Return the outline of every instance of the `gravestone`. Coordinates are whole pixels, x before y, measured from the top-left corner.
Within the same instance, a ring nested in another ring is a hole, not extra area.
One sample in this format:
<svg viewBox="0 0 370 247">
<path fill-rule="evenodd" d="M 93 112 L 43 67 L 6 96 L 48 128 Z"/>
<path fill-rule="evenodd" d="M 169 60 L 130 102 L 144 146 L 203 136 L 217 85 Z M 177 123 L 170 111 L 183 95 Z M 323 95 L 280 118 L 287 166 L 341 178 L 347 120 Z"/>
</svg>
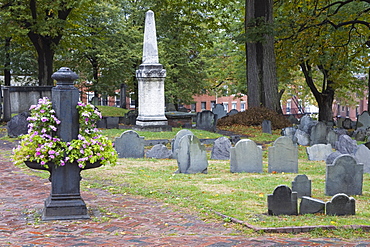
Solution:
<svg viewBox="0 0 370 247">
<path fill-rule="evenodd" d="M 326 203 L 326 215 L 335 215 L 339 216 L 346 215 L 355 215 L 355 199 L 343 193 L 339 193 L 335 195 L 334 195 L 330 201 Z"/>
<path fill-rule="evenodd" d="M 221 118 L 226 116 L 227 114 L 225 110 L 223 105 L 221 104 L 217 104 L 212 108 L 212 112 L 216 115 L 217 115 L 216 120 L 220 119 Z"/>
<path fill-rule="evenodd" d="M 358 146 L 358 148 L 355 153 L 354 156 L 356 159 L 358 163 L 362 163 L 364 165 L 363 170 L 364 173 L 370 173 L 370 149 L 366 146 L 363 144 L 362 144 Z"/>
<path fill-rule="evenodd" d="M 337 117 L 337 119 L 336 124 L 337 128 L 343 128 L 343 122 L 345 118 L 339 117 Z"/>
<path fill-rule="evenodd" d="M 319 213 L 321 214 L 325 212 L 325 202 L 317 199 L 312 198 L 307 196 L 303 196 L 300 205 L 300 214 L 314 214 Z"/>
<path fill-rule="evenodd" d="M 314 145 L 306 148 L 307 154 L 308 154 L 308 158 L 309 160 L 318 161 L 322 161 L 326 160 L 329 155 L 333 152 L 331 145 L 332 144 L 316 144 Z"/>
<path fill-rule="evenodd" d="M 367 134 L 367 133 L 366 129 L 364 129 L 360 128 L 360 129 L 355 130 L 353 134 L 354 139 L 357 141 L 361 141 L 361 142 L 366 140 Z"/>
<path fill-rule="evenodd" d="M 177 133 L 175 137 L 172 141 L 171 147 L 172 149 L 172 157 L 175 159 L 177 159 L 177 154 L 176 150 L 179 148 L 179 144 L 182 137 L 186 135 L 193 135 L 193 131 L 192 133 L 191 131 L 186 129 L 182 129 Z"/>
<path fill-rule="evenodd" d="M 275 140 L 274 145 L 268 148 L 268 173 L 275 172 L 279 173 L 283 172 L 290 173 L 298 173 L 298 150 L 297 145 L 293 143 L 289 137 L 282 136 Z"/>
<path fill-rule="evenodd" d="M 269 120 L 263 120 L 262 125 L 262 132 L 265 133 L 272 134 L 271 121 Z"/>
<path fill-rule="evenodd" d="M 326 161 L 325 159 L 326 164 L 332 164 L 336 158 L 342 155 L 340 152 L 336 151 L 334 152 L 333 152 L 327 156 Z"/>
<path fill-rule="evenodd" d="M 216 115 L 212 112 L 208 110 L 204 110 L 206 111 L 199 112 L 197 113 L 196 120 L 196 128 L 199 129 L 208 131 L 215 132 L 216 129 L 217 115 Z"/>
<path fill-rule="evenodd" d="M 119 117 L 106 117 L 106 124 L 107 129 L 118 129 L 119 125 Z"/>
<path fill-rule="evenodd" d="M 201 173 L 207 173 L 208 162 L 207 159 L 207 153 L 204 145 L 202 145 L 197 137 L 193 135 L 185 135 L 180 139 L 179 147 L 176 151 L 177 153 L 177 157 L 178 169 L 177 173 L 184 173 L 188 174 Z"/>
<path fill-rule="evenodd" d="M 309 134 L 305 132 L 300 129 L 297 129 L 295 133 L 293 141 L 295 139 L 298 144 L 304 146 L 309 146 L 310 144 L 310 136 Z"/>
<path fill-rule="evenodd" d="M 351 129 L 353 124 L 351 119 L 347 118 L 343 120 L 342 125 L 344 129 Z"/>
<path fill-rule="evenodd" d="M 23 135 L 28 133 L 28 127 L 29 121 L 28 123 L 27 119 L 30 115 L 29 112 L 23 112 L 19 114 L 11 118 L 11 119 L 7 124 L 7 132 L 9 137 L 14 138 L 19 137 L 17 136 Z"/>
<path fill-rule="evenodd" d="M 292 191 L 288 186 L 284 185 L 280 185 L 275 188 L 273 194 L 268 195 L 268 214 L 271 215 L 296 215 L 298 214 L 297 203 L 297 193 Z"/>
<path fill-rule="evenodd" d="M 168 112 L 172 111 L 176 111 L 176 109 L 175 104 L 172 103 L 168 103 L 166 106 L 166 111 Z"/>
<path fill-rule="evenodd" d="M 305 174 L 301 175 L 297 175 L 292 182 L 292 191 L 297 192 L 297 197 L 299 198 L 303 198 L 301 197 L 306 196 L 311 197 L 311 182 Z"/>
<path fill-rule="evenodd" d="M 230 138 L 231 143 L 235 145 L 235 144 L 241 140 L 241 139 L 240 135 L 231 135 Z"/>
<path fill-rule="evenodd" d="M 295 124 L 299 124 L 299 120 L 295 117 L 293 115 L 289 115 L 288 118 L 287 118 L 290 123 Z"/>
<path fill-rule="evenodd" d="M 356 160 L 352 155 L 345 154 L 336 158 L 333 163 L 326 166 L 326 178 L 325 195 L 332 196 L 339 193 L 343 193 L 349 195 L 362 195 L 363 175 L 363 164 L 358 164 Z"/>
<path fill-rule="evenodd" d="M 312 133 L 311 132 L 312 127 L 318 122 L 314 120 L 308 115 L 305 115 L 301 118 L 300 123 L 298 126 L 299 129 L 307 133 L 308 134 Z"/>
<path fill-rule="evenodd" d="M 226 137 L 219 137 L 214 143 L 211 154 L 211 159 L 220 160 L 226 160 L 230 159 L 230 152 L 231 144 L 230 140 Z"/>
<path fill-rule="evenodd" d="M 336 149 L 336 143 L 338 140 L 338 135 L 333 129 L 329 129 L 326 138 L 327 144 L 331 144 L 332 148 Z"/>
<path fill-rule="evenodd" d="M 120 137 L 115 139 L 115 148 L 118 154 L 119 159 L 120 158 L 143 158 L 144 156 L 144 137 L 139 136 L 136 131 L 130 130 L 126 130 L 128 131 L 123 132 Z"/>
<path fill-rule="evenodd" d="M 294 143 L 297 143 L 297 139 L 295 138 L 295 134 L 297 130 L 297 128 L 295 127 L 287 127 L 282 129 L 281 134 L 282 136 L 286 136 L 290 138 L 291 138 Z"/>
<path fill-rule="evenodd" d="M 357 148 L 357 142 L 347 135 L 341 135 L 340 137 L 339 135 L 338 141 L 335 146 L 336 146 L 336 150 L 343 154 L 354 154 Z"/>
<path fill-rule="evenodd" d="M 310 139 L 311 140 L 310 143 L 311 146 L 317 144 L 326 144 L 327 142 L 326 138 L 327 136 L 327 127 L 325 123 L 323 122 L 319 122 L 311 128 Z"/>
<path fill-rule="evenodd" d="M 128 111 L 124 116 L 124 124 L 129 125 L 135 125 L 136 123 L 136 119 L 138 115 L 137 112 L 138 111 L 132 110 Z"/>
<path fill-rule="evenodd" d="M 156 144 L 146 153 L 146 157 L 148 158 L 163 159 L 167 159 L 171 158 L 172 154 L 171 150 L 168 149 L 165 145 L 161 144 Z"/>
<path fill-rule="evenodd" d="M 240 112 L 236 109 L 232 109 L 232 111 L 231 109 L 227 115 L 229 116 L 232 116 Z"/>
<path fill-rule="evenodd" d="M 256 145 L 254 141 L 247 139 L 241 139 L 235 146 L 230 149 L 230 171 L 233 173 L 247 172 L 248 173 L 262 173 L 263 166 L 262 159 L 262 149 Z"/>
<path fill-rule="evenodd" d="M 356 129 L 368 129 L 366 128 L 370 127 L 370 116 L 368 111 L 363 111 L 357 118 Z"/>
</svg>

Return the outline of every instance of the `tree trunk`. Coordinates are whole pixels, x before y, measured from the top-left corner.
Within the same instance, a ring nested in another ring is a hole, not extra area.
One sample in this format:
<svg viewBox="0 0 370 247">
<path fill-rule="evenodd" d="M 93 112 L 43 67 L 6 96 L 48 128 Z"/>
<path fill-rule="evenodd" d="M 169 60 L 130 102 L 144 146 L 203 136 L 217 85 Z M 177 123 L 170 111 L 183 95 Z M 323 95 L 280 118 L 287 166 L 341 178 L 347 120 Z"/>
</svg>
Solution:
<svg viewBox="0 0 370 247">
<path fill-rule="evenodd" d="M 11 72 L 10 68 L 9 68 L 11 64 L 10 57 L 10 47 L 11 43 L 10 42 L 12 38 L 10 37 L 9 37 L 5 39 L 5 61 L 4 68 L 5 66 L 4 73 L 4 82 L 5 86 L 11 86 Z"/>
</svg>

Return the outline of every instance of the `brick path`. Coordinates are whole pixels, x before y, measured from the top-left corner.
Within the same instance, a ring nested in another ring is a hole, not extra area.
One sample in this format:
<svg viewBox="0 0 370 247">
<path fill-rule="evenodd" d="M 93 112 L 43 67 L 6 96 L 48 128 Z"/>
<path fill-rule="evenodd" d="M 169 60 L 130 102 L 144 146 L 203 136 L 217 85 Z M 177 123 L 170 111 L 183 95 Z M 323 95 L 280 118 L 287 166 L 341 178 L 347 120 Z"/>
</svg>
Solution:
<svg viewBox="0 0 370 247">
<path fill-rule="evenodd" d="M 279 238 L 266 236 L 258 237 L 243 236 L 241 232 L 223 226 L 222 222 L 214 223 L 205 223 L 195 216 L 171 209 L 165 205 L 150 199 L 125 195 L 112 194 L 106 191 L 98 189 L 90 189 L 82 192 L 82 196 L 94 217 L 90 220 L 72 221 L 38 221 L 43 205 L 43 201 L 47 198 L 50 192 L 50 184 L 47 179 L 42 179 L 38 177 L 25 174 L 18 168 L 13 166 L 9 161 L 9 157 L 0 154 L 0 186 L 1 190 L 0 199 L 0 246 L 128 246 L 206 246 L 210 247 L 243 246 L 370 246 L 370 241 L 349 242 L 337 239 Z"/>
</svg>

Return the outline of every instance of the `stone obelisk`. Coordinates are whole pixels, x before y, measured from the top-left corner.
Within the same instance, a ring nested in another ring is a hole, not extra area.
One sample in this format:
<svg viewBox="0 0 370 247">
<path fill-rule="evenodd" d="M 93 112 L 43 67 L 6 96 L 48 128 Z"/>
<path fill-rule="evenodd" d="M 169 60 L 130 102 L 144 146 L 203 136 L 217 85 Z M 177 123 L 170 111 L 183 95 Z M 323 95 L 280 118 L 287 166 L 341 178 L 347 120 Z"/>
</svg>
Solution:
<svg viewBox="0 0 370 247">
<path fill-rule="evenodd" d="M 138 115 L 134 129 L 138 130 L 157 131 L 170 131 L 172 128 L 168 124 L 165 114 L 165 106 L 164 83 L 166 75 L 166 71 L 159 62 L 158 53 L 156 31 L 154 15 L 153 11 L 150 10 L 146 13 L 144 34 L 143 55 L 142 63 L 136 73 L 136 77 L 138 81 L 138 98 L 139 104 L 138 111 Z"/>
</svg>

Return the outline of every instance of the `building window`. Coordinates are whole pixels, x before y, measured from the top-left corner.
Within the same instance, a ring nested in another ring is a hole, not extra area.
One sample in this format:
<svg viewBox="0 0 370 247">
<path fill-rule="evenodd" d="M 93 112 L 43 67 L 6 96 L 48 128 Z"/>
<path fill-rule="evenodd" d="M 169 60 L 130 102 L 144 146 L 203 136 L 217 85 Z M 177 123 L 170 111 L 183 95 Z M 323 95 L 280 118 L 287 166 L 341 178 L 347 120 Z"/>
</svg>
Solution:
<svg viewBox="0 0 370 247">
<path fill-rule="evenodd" d="M 232 102 L 232 109 L 237 109 L 237 102 Z"/>
<path fill-rule="evenodd" d="M 241 104 L 241 109 L 239 110 L 244 111 L 246 110 L 246 102 L 242 101 Z"/>
<path fill-rule="evenodd" d="M 194 103 L 192 104 L 191 105 L 191 110 L 192 112 L 196 112 L 196 104 Z"/>
<path fill-rule="evenodd" d="M 133 97 L 134 93 L 130 93 L 130 108 L 135 108 L 136 106 L 136 100 L 133 99 Z"/>
<path fill-rule="evenodd" d="M 342 107 L 341 111 L 344 112 L 345 110 L 345 106 L 342 106 Z"/>
<path fill-rule="evenodd" d="M 290 114 L 291 110 L 291 99 L 289 99 L 288 101 L 287 99 L 286 109 L 286 113 L 289 114 Z"/>
<path fill-rule="evenodd" d="M 349 107 L 347 105 L 346 110 L 346 116 L 349 117 Z"/>
<path fill-rule="evenodd" d="M 211 101 L 211 109 L 213 109 L 215 107 L 216 103 L 216 101 Z"/>
<path fill-rule="evenodd" d="M 229 107 L 228 102 L 225 102 L 223 103 L 224 109 L 227 113 L 229 111 Z"/>
<path fill-rule="evenodd" d="M 201 110 L 206 110 L 206 102 L 201 102 Z"/>
</svg>

